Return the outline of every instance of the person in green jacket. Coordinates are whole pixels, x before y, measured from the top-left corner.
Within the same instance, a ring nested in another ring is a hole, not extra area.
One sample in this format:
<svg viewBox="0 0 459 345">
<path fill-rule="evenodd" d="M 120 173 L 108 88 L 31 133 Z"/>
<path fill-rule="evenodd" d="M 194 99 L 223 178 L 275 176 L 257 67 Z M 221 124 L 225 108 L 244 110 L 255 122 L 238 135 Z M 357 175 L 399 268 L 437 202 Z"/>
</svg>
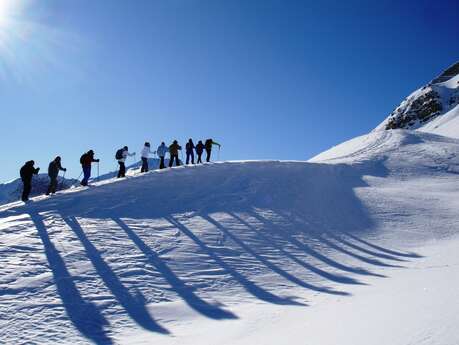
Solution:
<svg viewBox="0 0 459 345">
<path fill-rule="evenodd" d="M 214 145 L 218 146 L 220 150 L 221 145 L 213 140 L 214 139 L 207 139 L 205 142 L 206 158 L 206 162 L 210 162 L 212 147 Z"/>
</svg>

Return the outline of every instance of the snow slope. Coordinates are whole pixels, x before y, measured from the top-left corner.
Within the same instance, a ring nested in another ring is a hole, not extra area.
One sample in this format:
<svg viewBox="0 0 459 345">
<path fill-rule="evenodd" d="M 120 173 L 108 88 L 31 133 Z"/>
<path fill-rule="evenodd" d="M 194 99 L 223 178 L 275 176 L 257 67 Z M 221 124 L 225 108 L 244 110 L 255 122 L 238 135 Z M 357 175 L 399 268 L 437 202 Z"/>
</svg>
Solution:
<svg viewBox="0 0 459 345">
<path fill-rule="evenodd" d="M 20 178 L 4 183 L 0 183 L 0 205 L 18 200 L 20 200 L 23 188 L 23 184 Z M 49 178 L 47 174 L 39 174 L 33 176 L 33 187 L 31 195 L 34 196 L 40 195 L 46 193 L 49 185 Z M 58 178 L 58 190 L 64 190 L 79 182 L 75 179 L 65 179 L 64 181 L 60 175 Z"/>
<path fill-rule="evenodd" d="M 0 338 L 7 344 L 31 343 L 48 344 L 256 344 L 454 344 L 459 342 L 457 290 L 450 287 L 458 281 L 458 257 L 455 250 L 458 244 L 459 204 L 459 140 L 417 131 L 394 130 L 374 132 L 338 146 L 306 162 L 255 161 L 208 164 L 153 171 L 121 180 L 107 179 L 90 188 L 80 187 L 62 192 L 50 199 L 37 196 L 32 204 L 11 203 L 0 207 Z"/>
<path fill-rule="evenodd" d="M 418 130 L 426 132 L 457 138 L 459 139 L 459 105 L 454 108 L 440 117 L 438 117 L 423 126 Z"/>
</svg>

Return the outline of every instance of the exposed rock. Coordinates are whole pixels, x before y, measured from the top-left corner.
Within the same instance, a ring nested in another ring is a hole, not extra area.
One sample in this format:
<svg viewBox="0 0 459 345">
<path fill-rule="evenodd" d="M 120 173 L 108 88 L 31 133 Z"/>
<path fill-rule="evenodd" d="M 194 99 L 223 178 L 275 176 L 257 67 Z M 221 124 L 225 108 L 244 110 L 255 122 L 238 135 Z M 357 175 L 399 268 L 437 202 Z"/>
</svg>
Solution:
<svg viewBox="0 0 459 345">
<path fill-rule="evenodd" d="M 434 79 L 433 81 L 414 92 L 401 103 L 389 116 L 380 127 L 387 130 L 394 129 L 416 129 L 437 117 L 446 113 L 455 107 L 459 104 L 459 61 L 444 71 L 441 75 Z"/>
</svg>

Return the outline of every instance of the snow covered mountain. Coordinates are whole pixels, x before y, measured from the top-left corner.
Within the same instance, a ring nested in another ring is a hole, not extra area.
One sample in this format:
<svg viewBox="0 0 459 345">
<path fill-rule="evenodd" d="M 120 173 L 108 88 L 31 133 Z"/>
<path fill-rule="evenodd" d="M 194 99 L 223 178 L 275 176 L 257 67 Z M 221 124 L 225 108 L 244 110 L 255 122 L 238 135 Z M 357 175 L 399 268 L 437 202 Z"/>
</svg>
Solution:
<svg viewBox="0 0 459 345">
<path fill-rule="evenodd" d="M 447 345 L 459 343 L 459 254 L 459 156 L 458 119 L 456 107 L 411 127 L 418 130 L 388 129 L 382 125 L 370 133 L 333 147 L 308 161 L 239 161 L 177 167 L 140 174 L 137 165 L 128 171 L 128 179 L 116 179 L 109 173 L 89 187 L 78 187 L 61 191 L 51 198 L 36 196 L 30 204 L 15 202 L 0 207 L 0 340 L 6 344 L 132 344 L 277 345 L 281 344 L 342 345 Z M 454 93 L 454 79 L 445 74 L 432 85 L 438 90 Z M 415 99 L 407 101 L 406 109 L 415 107 Z"/>
<path fill-rule="evenodd" d="M 449 135 L 454 134 L 459 136 L 459 132 L 451 129 L 451 127 L 459 128 L 458 124 L 459 120 L 458 116 L 459 110 L 459 61 L 447 69 L 428 84 L 415 91 L 404 100 L 376 129 L 413 129 L 428 128 L 430 132 L 437 132 L 437 134 L 442 134 Z M 445 126 L 444 124 L 451 121 L 456 123 Z M 446 127 L 441 129 L 439 127 Z"/>
<path fill-rule="evenodd" d="M 19 178 L 12 181 L 4 183 L 0 183 L 0 205 L 2 204 L 9 203 L 15 201 L 20 200 L 23 188 L 22 180 Z M 38 174 L 33 177 L 33 187 L 31 195 L 32 197 L 46 193 L 49 185 L 49 178 L 47 174 Z M 74 179 L 67 179 L 63 180 L 61 176 L 58 179 L 58 190 L 64 190 L 69 188 L 75 184 L 79 182 Z"/>
</svg>

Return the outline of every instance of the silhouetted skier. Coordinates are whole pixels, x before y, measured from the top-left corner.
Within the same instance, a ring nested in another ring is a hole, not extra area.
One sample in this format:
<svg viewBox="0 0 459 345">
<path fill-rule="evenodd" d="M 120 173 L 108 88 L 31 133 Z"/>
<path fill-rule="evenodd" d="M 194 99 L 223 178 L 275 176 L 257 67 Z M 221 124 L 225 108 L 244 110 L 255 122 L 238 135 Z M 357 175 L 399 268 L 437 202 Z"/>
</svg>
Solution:
<svg viewBox="0 0 459 345">
<path fill-rule="evenodd" d="M 205 147 L 201 140 L 200 139 L 198 143 L 195 147 L 196 152 L 197 156 L 197 164 L 202 163 L 202 157 L 201 157 L 203 153 Z"/>
<path fill-rule="evenodd" d="M 120 167 L 119 168 L 118 176 L 116 177 L 120 178 L 125 177 L 126 170 L 125 163 L 127 157 L 130 156 L 134 156 L 136 152 L 132 153 L 129 153 L 128 148 L 127 146 L 122 147 L 124 148 L 118 150 L 116 153 L 115 157 L 117 160 Z"/>
<path fill-rule="evenodd" d="M 207 139 L 205 143 L 206 157 L 206 162 L 210 162 L 212 147 L 214 145 L 218 146 L 220 149 L 221 145 L 220 144 L 214 141 L 212 140 L 214 139 Z"/>
<path fill-rule="evenodd" d="M 91 175 L 91 168 L 92 162 L 97 162 L 101 161 L 98 159 L 94 159 L 94 152 L 93 150 L 89 150 L 89 151 L 81 156 L 80 160 L 81 166 L 82 164 L 83 174 L 84 176 L 82 182 L 81 180 L 81 185 L 86 186 L 88 185 L 88 181 Z"/>
<path fill-rule="evenodd" d="M 142 174 L 144 172 L 148 172 L 149 169 L 148 165 L 148 161 L 149 155 L 151 153 L 155 153 L 150 150 L 150 144 L 149 142 L 145 142 L 144 148 L 142 149 L 141 154 L 142 165 L 141 170 Z"/>
<path fill-rule="evenodd" d="M 21 167 L 20 172 L 20 176 L 22 180 L 23 184 L 23 189 L 22 198 L 21 198 L 23 202 L 27 202 L 28 201 L 32 186 L 32 178 L 34 174 L 38 174 L 40 168 L 34 168 L 34 166 L 35 162 L 32 160 L 27 162 Z"/>
<path fill-rule="evenodd" d="M 190 157 L 191 159 L 191 164 L 194 164 L 194 154 L 195 146 L 191 138 L 190 138 L 187 144 L 186 145 L 186 164 L 188 165 L 190 161 Z"/>
<path fill-rule="evenodd" d="M 57 178 L 59 173 L 59 171 L 66 171 L 66 168 L 61 167 L 61 158 L 62 157 L 58 156 L 51 162 L 50 163 L 48 169 L 48 175 L 50 179 L 50 182 L 46 195 L 53 194 L 55 193 L 57 188 L 58 182 Z"/>
<path fill-rule="evenodd" d="M 178 156 L 178 151 L 181 150 L 181 146 L 178 144 L 177 140 L 174 140 L 172 144 L 169 147 L 170 158 L 169 167 L 172 167 L 173 165 L 174 159 L 176 162 L 176 166 L 180 166 L 180 164 Z"/>
<path fill-rule="evenodd" d="M 165 167 L 165 156 L 166 154 L 169 150 L 167 146 L 166 146 L 164 142 L 163 141 L 159 147 L 158 147 L 156 152 L 159 158 L 160 158 L 160 162 L 159 169 L 164 169 Z"/>
</svg>

